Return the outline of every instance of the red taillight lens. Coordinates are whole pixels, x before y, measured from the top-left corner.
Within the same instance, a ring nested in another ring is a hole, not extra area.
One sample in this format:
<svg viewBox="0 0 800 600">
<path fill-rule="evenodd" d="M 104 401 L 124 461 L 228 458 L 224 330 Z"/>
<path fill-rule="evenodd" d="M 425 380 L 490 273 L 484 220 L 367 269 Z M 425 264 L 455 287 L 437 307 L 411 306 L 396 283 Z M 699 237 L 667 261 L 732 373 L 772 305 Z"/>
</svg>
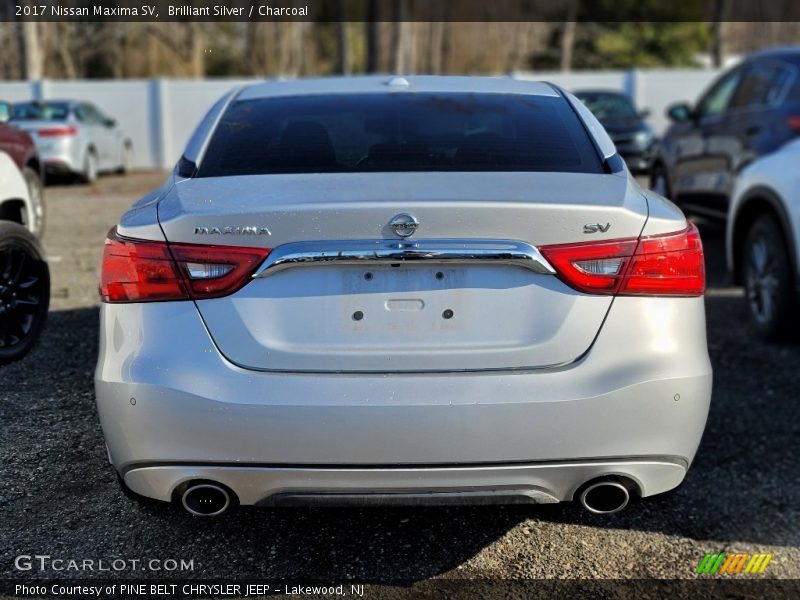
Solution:
<svg viewBox="0 0 800 600">
<path fill-rule="evenodd" d="M 705 276 L 703 250 L 699 234 L 695 226 L 691 223 L 685 230 L 664 235 L 598 242 L 544 246 L 539 249 L 556 270 L 559 277 L 570 286 L 584 293 L 614 295 L 701 296 L 705 289 Z"/>
<path fill-rule="evenodd" d="M 165 242 L 148 242 L 123 238 L 112 232 L 105 243 L 101 273 L 100 295 L 103 301 L 108 303 L 188 299 L 188 295 Z"/>
<path fill-rule="evenodd" d="M 786 122 L 790 129 L 794 130 L 796 132 L 800 132 L 800 116 L 794 115 L 787 118 Z"/>
<path fill-rule="evenodd" d="M 255 269 L 269 253 L 268 249 L 166 243 L 124 238 L 112 231 L 105 243 L 101 277 L 100 294 L 103 301 L 109 303 L 198 299 L 224 296 L 232 293 L 244 286 Z"/>
<path fill-rule="evenodd" d="M 169 247 L 192 297 L 196 299 L 220 297 L 233 293 L 245 285 L 257 267 L 269 255 L 269 249 L 243 247 L 211 246 L 187 244 L 170 244 Z"/>
<path fill-rule="evenodd" d="M 618 291 L 621 278 L 624 274 L 629 258 L 636 248 L 637 240 L 632 238 L 610 241 L 567 244 L 540 247 L 540 250 L 555 269 L 562 280 L 579 291 L 598 294 L 613 294 Z"/>
<path fill-rule="evenodd" d="M 621 295 L 671 295 L 694 296 L 702 295 L 705 290 L 705 279 L 704 258 L 702 244 L 698 229 L 691 223 L 686 230 L 667 235 L 647 237 L 641 239 L 620 290 Z"/>
<path fill-rule="evenodd" d="M 77 134 L 77 128 L 74 126 L 67 126 L 63 127 L 59 127 L 47 128 L 36 131 L 39 137 L 50 137 L 73 136 Z"/>
</svg>

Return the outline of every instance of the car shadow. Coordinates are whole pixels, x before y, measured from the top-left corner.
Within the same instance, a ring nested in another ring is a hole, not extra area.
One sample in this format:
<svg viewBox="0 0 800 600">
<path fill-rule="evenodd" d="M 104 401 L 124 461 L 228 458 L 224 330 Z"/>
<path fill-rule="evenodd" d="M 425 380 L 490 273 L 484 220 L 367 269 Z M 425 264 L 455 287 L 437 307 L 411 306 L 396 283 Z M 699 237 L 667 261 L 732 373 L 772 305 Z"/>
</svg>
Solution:
<svg viewBox="0 0 800 600">
<path fill-rule="evenodd" d="M 4 554 L 47 545 L 78 556 L 127 556 L 191 557 L 197 565 L 193 573 L 158 574 L 177 577 L 260 576 L 322 580 L 349 578 L 365 582 L 415 582 L 456 569 L 523 523 L 526 535 L 535 536 L 552 524 L 576 524 L 593 528 L 627 529 L 722 543 L 799 545 L 796 458 L 800 453 L 800 438 L 797 434 L 800 370 L 788 366 L 798 355 L 797 345 L 766 345 L 747 331 L 743 301 L 735 293 L 707 296 L 709 343 L 716 381 L 708 425 L 692 469 L 678 490 L 636 502 L 623 512 L 605 517 L 589 514 L 574 504 L 502 507 L 310 509 L 242 509 L 215 519 L 195 519 L 174 505 L 132 502 L 121 494 L 107 460 L 93 399 L 92 374 L 97 354 L 98 308 L 53 311 L 41 342 L 25 360 L 0 369 L 3 386 L 0 402 L 4 456 L 0 497 L 8 525 L 0 535 Z M 703 228 L 711 286 L 726 286 L 719 230 Z"/>
<path fill-rule="evenodd" d="M 244 507 L 215 519 L 197 519 L 177 506 L 159 502 L 135 502 L 123 496 L 108 462 L 94 404 L 92 377 L 97 355 L 98 308 L 53 311 L 37 347 L 22 361 L 0 369 L 4 390 L 0 397 L 0 417 L 4 424 L 0 440 L 7 452 L 0 471 L 3 482 L 0 498 L 6 524 L 0 534 L 0 552 L 11 564 L 14 555 L 34 547 L 58 548 L 62 556 L 150 556 L 194 559 L 195 572 L 159 573 L 159 577 L 200 577 L 263 576 L 319 580 L 355 579 L 364 582 L 403 582 L 422 580 L 458 567 L 527 518 L 526 513 L 507 507 L 421 508 L 292 508 L 272 509 Z M 81 573 L 63 572 L 58 576 L 81 577 Z"/>
</svg>

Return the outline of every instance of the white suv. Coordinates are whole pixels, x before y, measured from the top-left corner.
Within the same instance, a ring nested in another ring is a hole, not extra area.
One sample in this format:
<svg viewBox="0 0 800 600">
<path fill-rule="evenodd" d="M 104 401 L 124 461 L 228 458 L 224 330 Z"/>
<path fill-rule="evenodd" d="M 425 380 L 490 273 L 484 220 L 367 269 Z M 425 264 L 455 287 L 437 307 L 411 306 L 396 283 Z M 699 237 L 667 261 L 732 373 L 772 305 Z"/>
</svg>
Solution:
<svg viewBox="0 0 800 600">
<path fill-rule="evenodd" d="M 797 333 L 800 278 L 800 171 L 797 167 L 800 162 L 800 139 L 786 145 L 778 151 L 754 162 L 740 174 L 736 183 L 727 228 L 727 250 L 728 262 L 737 282 L 744 285 L 751 321 L 760 335 L 770 340 L 782 339 Z"/>
</svg>

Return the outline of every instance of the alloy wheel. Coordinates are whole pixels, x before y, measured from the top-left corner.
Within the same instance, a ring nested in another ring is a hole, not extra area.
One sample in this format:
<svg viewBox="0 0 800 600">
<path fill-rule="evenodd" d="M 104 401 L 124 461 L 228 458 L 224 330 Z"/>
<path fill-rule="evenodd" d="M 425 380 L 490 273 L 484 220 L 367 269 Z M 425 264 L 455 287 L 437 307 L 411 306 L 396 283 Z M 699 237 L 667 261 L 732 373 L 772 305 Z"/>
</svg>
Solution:
<svg viewBox="0 0 800 600">
<path fill-rule="evenodd" d="M 30 168 L 23 169 L 23 174 L 28 191 L 30 201 L 27 210 L 23 212 L 22 224 L 33 234 L 39 237 L 43 234 L 45 217 L 44 212 L 44 200 L 43 183 L 39 176 Z"/>
<path fill-rule="evenodd" d="M 748 253 L 745 280 L 747 299 L 753 316 L 756 321 L 762 324 L 770 323 L 775 317 L 775 311 L 779 302 L 780 282 L 776 259 L 776 249 L 769 239 L 762 234 L 751 243 Z"/>
<path fill-rule="evenodd" d="M 37 333 L 37 320 L 41 319 L 48 301 L 46 289 L 48 285 L 46 265 L 32 256 L 24 247 L 13 244 L 4 248 L 0 258 L 0 349 L 9 349 L 27 342 L 29 337 Z"/>
<path fill-rule="evenodd" d="M 86 182 L 90 184 L 95 182 L 97 178 L 98 174 L 97 159 L 93 153 L 89 152 L 86 156 L 84 168 L 84 172 L 83 177 Z"/>
</svg>

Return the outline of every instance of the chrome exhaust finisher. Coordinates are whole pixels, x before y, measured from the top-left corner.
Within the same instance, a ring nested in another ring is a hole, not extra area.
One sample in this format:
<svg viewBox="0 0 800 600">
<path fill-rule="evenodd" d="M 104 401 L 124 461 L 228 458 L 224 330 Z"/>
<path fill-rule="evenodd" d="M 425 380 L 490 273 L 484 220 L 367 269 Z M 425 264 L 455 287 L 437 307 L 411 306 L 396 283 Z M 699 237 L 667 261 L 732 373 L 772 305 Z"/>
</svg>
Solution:
<svg viewBox="0 0 800 600">
<path fill-rule="evenodd" d="M 307 266 L 397 264 L 417 263 L 426 264 L 504 264 L 524 268 L 540 274 L 555 274 L 553 268 L 536 247 L 524 242 L 510 240 L 444 239 L 411 241 L 386 239 L 388 240 L 365 240 L 305 242 L 294 242 L 281 245 L 273 249 L 267 258 L 252 277 L 262 278 L 287 269 Z"/>
<path fill-rule="evenodd" d="M 197 516 L 217 516 L 222 514 L 231 506 L 231 499 L 229 493 L 223 487 L 210 483 L 203 483 L 191 486 L 183 493 L 181 500 L 183 507 L 191 514 Z"/>
<path fill-rule="evenodd" d="M 579 497 L 580 504 L 590 512 L 596 514 L 610 514 L 618 512 L 622 510 L 628 505 L 630 498 L 630 493 L 627 487 L 619 481 L 611 479 L 605 479 L 597 481 L 583 489 Z"/>
</svg>

